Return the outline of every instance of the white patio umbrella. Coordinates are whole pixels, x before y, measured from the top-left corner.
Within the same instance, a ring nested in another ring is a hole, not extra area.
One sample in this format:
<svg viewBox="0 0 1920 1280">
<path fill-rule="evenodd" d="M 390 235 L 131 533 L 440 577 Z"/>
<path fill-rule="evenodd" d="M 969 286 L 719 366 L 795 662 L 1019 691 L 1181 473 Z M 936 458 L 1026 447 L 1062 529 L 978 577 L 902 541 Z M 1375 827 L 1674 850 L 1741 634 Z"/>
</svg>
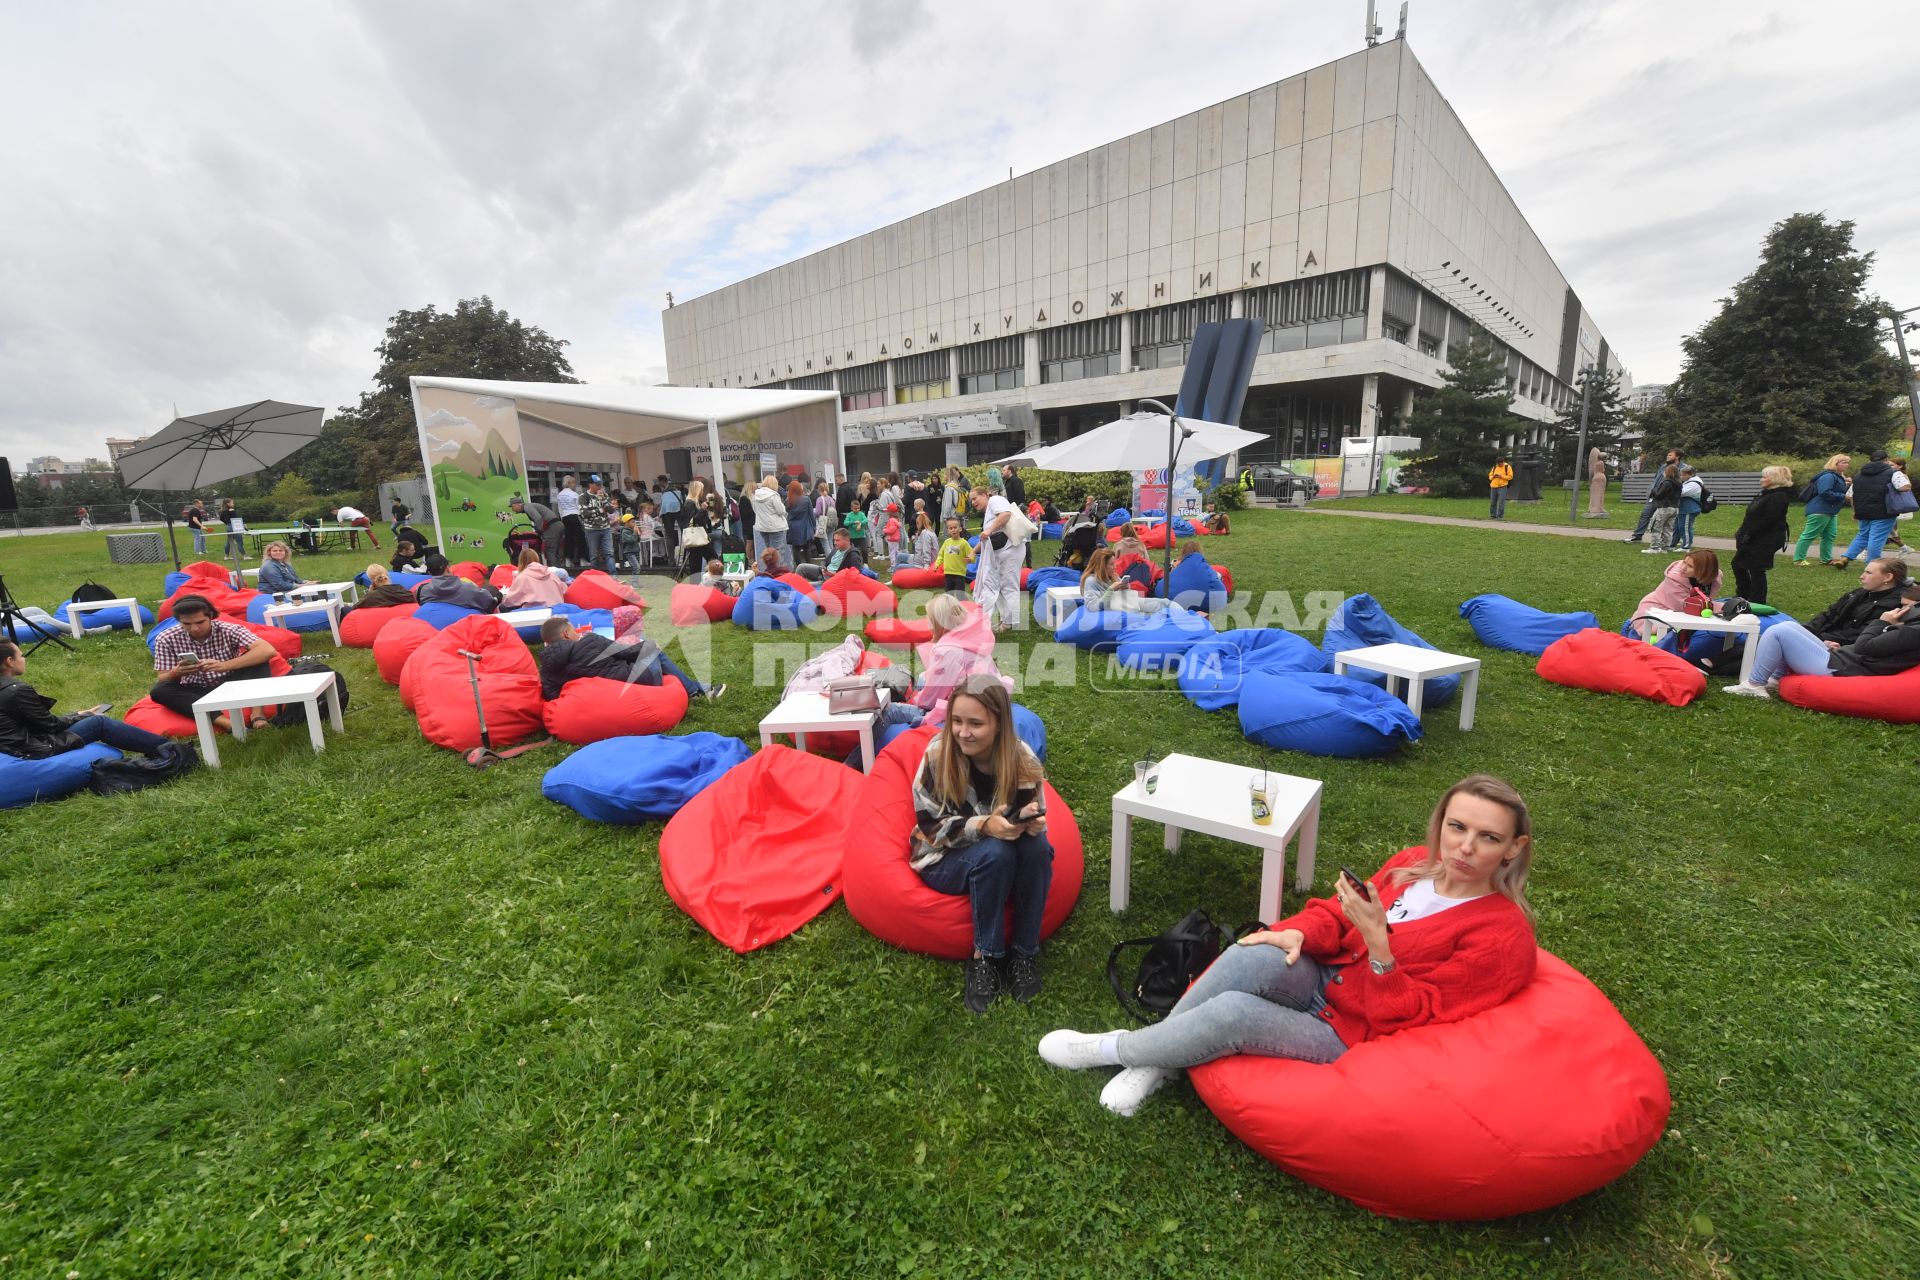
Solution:
<svg viewBox="0 0 1920 1280">
<path fill-rule="evenodd" d="M 117 462 L 125 487 L 186 491 L 262 470 L 287 458 L 320 434 L 324 416 L 322 408 L 265 400 L 222 410 L 178 418 L 139 447 L 123 453 Z M 165 503 L 170 548 L 173 542 L 171 506 Z M 176 570 L 180 560 L 175 549 Z"/>
<path fill-rule="evenodd" d="M 1170 498 L 1172 475 L 1182 453 L 1194 461 L 1221 457 L 1266 439 L 1266 435 L 1215 422 L 1178 417 L 1163 403 L 1145 398 L 1137 403 L 1155 408 L 1158 412 L 1138 411 L 1052 446 L 1044 446 L 1000 460 L 996 465 L 1010 464 L 1044 470 L 1084 472 L 1115 470 L 1138 471 L 1166 464 Z M 1165 568 L 1171 571 L 1172 536 L 1166 541 Z"/>
</svg>

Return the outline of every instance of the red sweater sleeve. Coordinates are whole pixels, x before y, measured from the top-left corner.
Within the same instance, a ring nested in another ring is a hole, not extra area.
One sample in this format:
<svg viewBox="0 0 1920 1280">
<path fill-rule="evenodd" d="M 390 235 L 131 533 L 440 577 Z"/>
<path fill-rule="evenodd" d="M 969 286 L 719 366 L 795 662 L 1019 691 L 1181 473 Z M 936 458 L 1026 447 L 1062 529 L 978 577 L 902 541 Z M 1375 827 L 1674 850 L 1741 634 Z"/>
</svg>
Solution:
<svg viewBox="0 0 1920 1280">
<path fill-rule="evenodd" d="M 1483 926 L 1463 932 L 1450 954 L 1439 960 L 1398 962 L 1387 975 L 1368 974 L 1366 1012 L 1373 1033 L 1380 1036 L 1407 1027 L 1436 1022 L 1451 1022 L 1499 1005 L 1530 983 L 1535 973 L 1536 944 L 1523 918 L 1494 918 Z M 1517 906 L 1510 915 L 1520 917 Z"/>
</svg>

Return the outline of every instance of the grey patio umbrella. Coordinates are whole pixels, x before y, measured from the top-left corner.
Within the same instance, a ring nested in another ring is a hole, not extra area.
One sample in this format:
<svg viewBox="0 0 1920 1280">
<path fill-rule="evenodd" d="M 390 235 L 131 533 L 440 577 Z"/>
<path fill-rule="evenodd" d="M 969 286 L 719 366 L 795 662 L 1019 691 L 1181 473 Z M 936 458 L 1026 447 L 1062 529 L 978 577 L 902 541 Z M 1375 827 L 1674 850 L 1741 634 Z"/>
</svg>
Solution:
<svg viewBox="0 0 1920 1280">
<path fill-rule="evenodd" d="M 117 463 L 125 487 L 187 491 L 265 469 L 287 458 L 320 434 L 324 416 L 322 408 L 265 400 L 227 409 L 178 418 L 139 447 L 122 454 Z M 162 503 L 167 513 L 169 548 L 173 548 L 173 517 L 170 505 Z M 177 548 L 173 551 L 176 570 L 180 564 Z"/>
</svg>

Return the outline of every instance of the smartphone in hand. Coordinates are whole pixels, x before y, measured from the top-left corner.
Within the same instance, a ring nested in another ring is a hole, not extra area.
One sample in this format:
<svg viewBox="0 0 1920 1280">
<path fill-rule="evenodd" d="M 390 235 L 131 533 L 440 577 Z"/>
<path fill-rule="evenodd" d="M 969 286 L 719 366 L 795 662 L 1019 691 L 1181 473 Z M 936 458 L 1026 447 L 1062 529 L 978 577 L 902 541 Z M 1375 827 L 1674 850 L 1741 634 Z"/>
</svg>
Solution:
<svg viewBox="0 0 1920 1280">
<path fill-rule="evenodd" d="M 1369 897 L 1367 883 L 1348 867 L 1342 866 L 1341 871 L 1341 876 L 1355 892 L 1363 898 Z"/>
</svg>

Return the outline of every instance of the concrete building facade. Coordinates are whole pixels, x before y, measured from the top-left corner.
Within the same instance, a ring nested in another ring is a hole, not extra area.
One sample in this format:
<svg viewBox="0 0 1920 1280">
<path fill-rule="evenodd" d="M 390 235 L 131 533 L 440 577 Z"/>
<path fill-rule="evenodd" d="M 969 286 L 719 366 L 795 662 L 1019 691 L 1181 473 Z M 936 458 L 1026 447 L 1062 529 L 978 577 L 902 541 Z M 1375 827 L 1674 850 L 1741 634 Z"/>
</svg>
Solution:
<svg viewBox="0 0 1920 1280">
<path fill-rule="evenodd" d="M 1342 437 L 1396 433 L 1417 388 L 1439 386 L 1449 350 L 1474 332 L 1490 336 L 1506 360 L 1520 416 L 1544 424 L 1570 399 L 1579 367 L 1621 365 L 1599 328 L 1405 41 L 1395 39 L 1107 144 L 664 310 L 662 314 L 670 381 L 687 386 L 830 388 L 839 392 L 849 468 L 879 470 L 985 460 L 1092 428 L 1144 397 L 1172 399 L 1196 324 L 1253 316 L 1267 325 L 1241 424 L 1272 439 L 1242 461 L 1337 458 Z"/>
</svg>

